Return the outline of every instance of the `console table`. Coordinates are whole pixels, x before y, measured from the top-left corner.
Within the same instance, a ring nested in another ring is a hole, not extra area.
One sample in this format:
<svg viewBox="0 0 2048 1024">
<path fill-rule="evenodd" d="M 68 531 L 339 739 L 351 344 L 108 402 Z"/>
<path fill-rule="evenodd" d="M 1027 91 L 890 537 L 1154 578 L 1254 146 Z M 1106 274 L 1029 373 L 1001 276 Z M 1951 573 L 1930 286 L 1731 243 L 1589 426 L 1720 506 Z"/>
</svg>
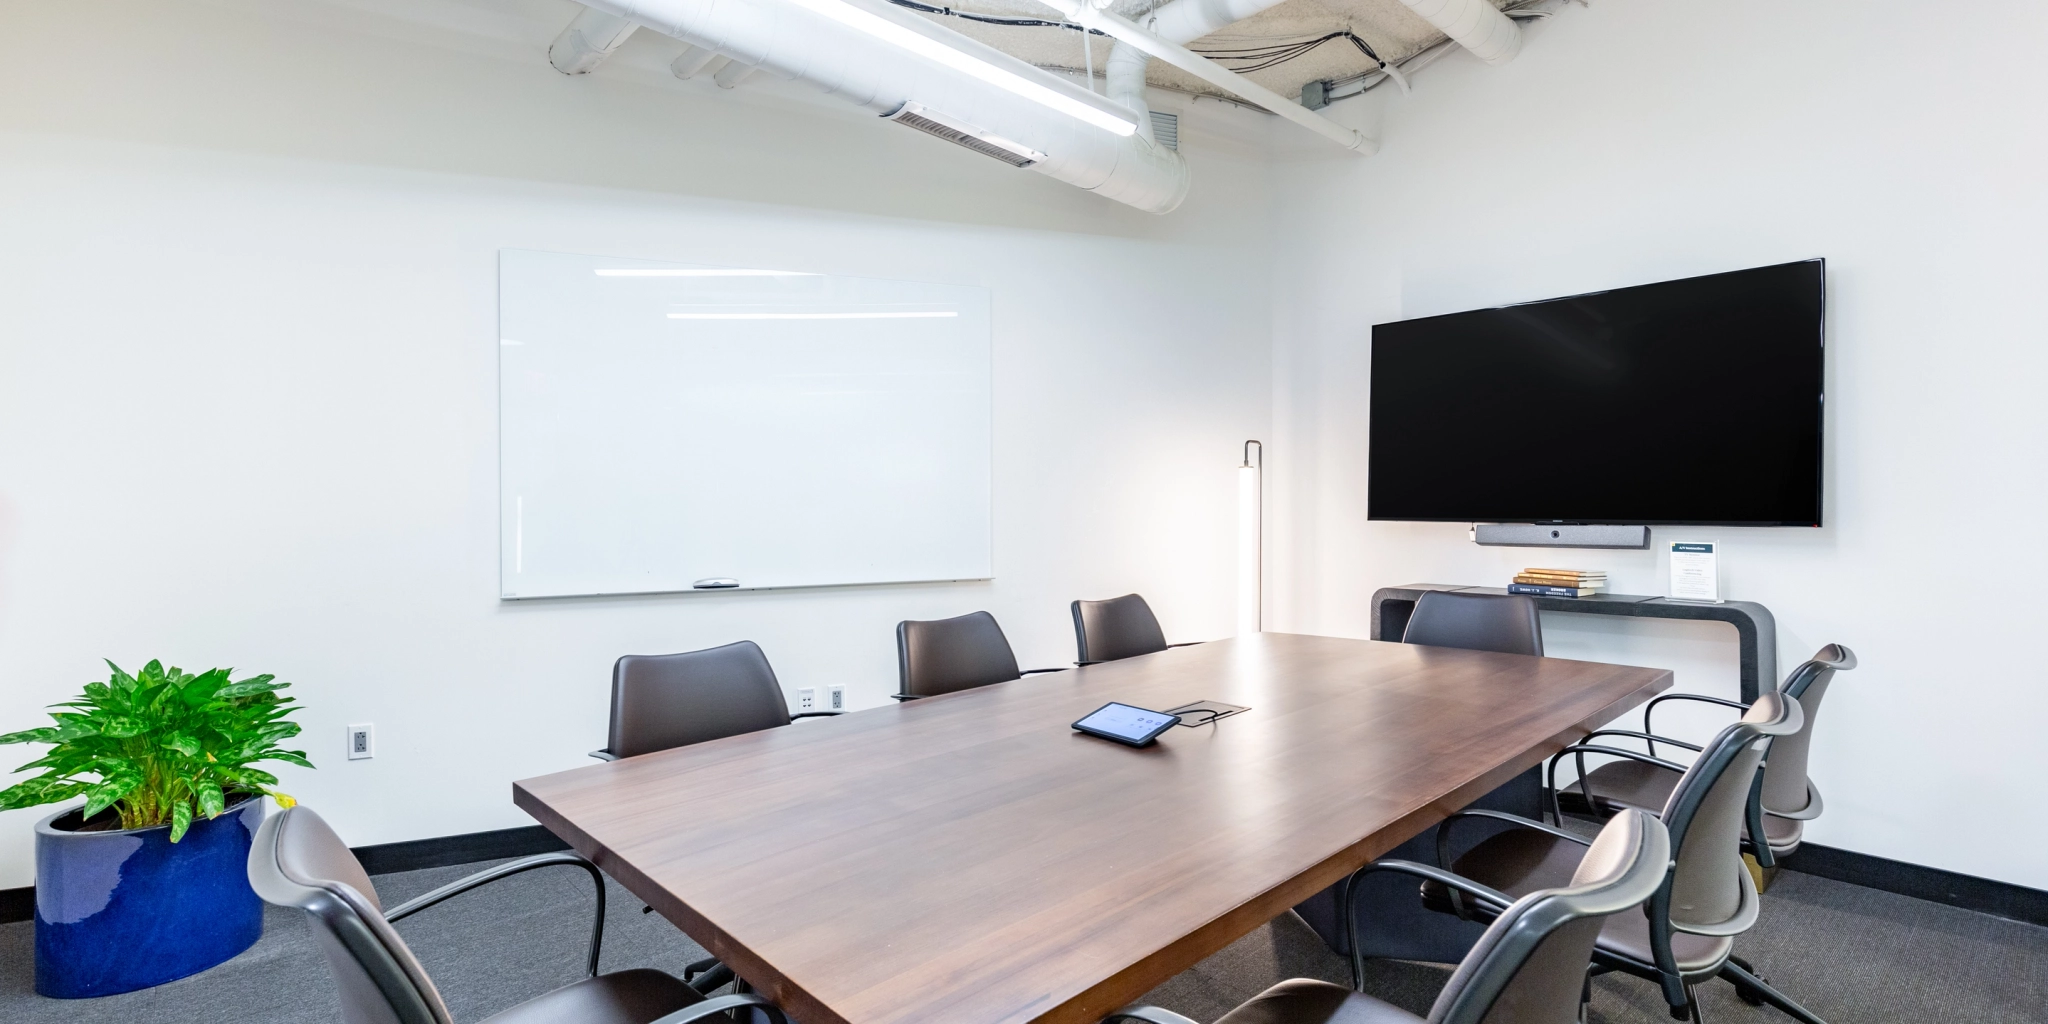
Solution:
<svg viewBox="0 0 2048 1024">
<path fill-rule="evenodd" d="M 1758 602 L 1728 601 L 1716 604 L 1675 601 L 1661 597 L 1607 594 L 1584 598 L 1533 597 L 1540 610 L 1576 613 L 1728 622 L 1738 633 L 1741 701 L 1754 702 L 1764 685 L 1776 686 L 1778 673 L 1775 645 L 1775 621 L 1770 611 Z M 1400 641 L 1419 596 L 1428 591 L 1507 595 L 1505 588 L 1428 584 L 1413 584 L 1376 590 L 1371 602 L 1371 639 L 1386 641 Z"/>
</svg>

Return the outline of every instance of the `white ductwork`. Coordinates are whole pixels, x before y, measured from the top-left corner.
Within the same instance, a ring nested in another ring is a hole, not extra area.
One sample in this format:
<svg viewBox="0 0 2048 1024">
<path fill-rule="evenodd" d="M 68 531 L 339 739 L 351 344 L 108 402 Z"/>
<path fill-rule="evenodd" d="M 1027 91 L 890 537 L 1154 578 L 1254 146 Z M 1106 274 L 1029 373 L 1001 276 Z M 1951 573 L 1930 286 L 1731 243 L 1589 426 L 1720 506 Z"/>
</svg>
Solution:
<svg viewBox="0 0 2048 1024">
<path fill-rule="evenodd" d="M 914 102 L 941 121 L 981 140 L 1010 143 L 1045 157 L 1029 165 L 1033 170 L 1149 212 L 1166 213 L 1179 206 L 1188 188 L 1188 168 L 1178 153 L 1153 143 L 1124 107 L 1003 52 L 877 0 L 590 0 L 590 6 L 782 78 L 805 81 L 886 118 Z M 822 3 L 844 3 L 865 19 L 883 19 L 893 33 L 914 32 L 965 57 L 930 60 L 872 33 L 850 27 L 842 11 L 836 19 L 813 8 Z"/>
<path fill-rule="evenodd" d="M 706 69 L 721 56 L 714 51 L 692 45 L 688 47 L 670 63 L 671 71 L 677 79 L 688 80 Z"/>
<path fill-rule="evenodd" d="M 1519 52 L 1521 37 L 1520 28 L 1488 0 L 1401 0 L 1405 5 L 1455 41 L 1489 64 L 1498 65 L 1513 59 Z M 1188 0 L 1176 0 L 1175 6 Z"/>
<path fill-rule="evenodd" d="M 550 62 L 560 73 L 573 75 L 588 73 L 596 68 L 632 34 L 638 26 L 628 18 L 586 7 L 576 17 L 551 44 L 548 53 Z"/>
</svg>

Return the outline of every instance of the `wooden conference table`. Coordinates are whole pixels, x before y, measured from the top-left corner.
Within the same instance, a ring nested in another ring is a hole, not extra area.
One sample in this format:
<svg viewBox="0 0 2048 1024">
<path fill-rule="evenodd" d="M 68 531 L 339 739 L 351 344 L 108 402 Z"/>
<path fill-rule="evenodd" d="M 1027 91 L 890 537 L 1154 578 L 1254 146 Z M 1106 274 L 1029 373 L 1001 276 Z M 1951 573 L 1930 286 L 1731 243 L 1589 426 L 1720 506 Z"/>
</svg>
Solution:
<svg viewBox="0 0 2048 1024">
<path fill-rule="evenodd" d="M 1254 929 L 1574 740 L 1670 686 L 1665 670 L 1302 635 L 1266 634 L 1183 648 L 576 769 L 515 783 L 515 802 L 805 1024 L 1089 1024 Z M 1133 749 L 1072 732 L 1068 725 L 1109 700 L 1162 710 L 1208 698 L 1252 709 L 1201 728 L 1174 727 L 1151 748 Z"/>
</svg>

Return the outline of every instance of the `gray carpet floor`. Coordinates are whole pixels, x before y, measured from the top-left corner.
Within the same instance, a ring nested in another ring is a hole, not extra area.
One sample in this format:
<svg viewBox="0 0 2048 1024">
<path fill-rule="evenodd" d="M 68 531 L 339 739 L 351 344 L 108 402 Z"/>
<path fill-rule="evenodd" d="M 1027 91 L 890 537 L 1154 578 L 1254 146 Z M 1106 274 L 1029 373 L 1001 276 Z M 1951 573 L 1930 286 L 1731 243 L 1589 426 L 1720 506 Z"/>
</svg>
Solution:
<svg viewBox="0 0 2048 1024">
<path fill-rule="evenodd" d="M 1767 894 L 1761 920 L 1736 946 L 1773 982 L 1832 1024 L 2015 1024 L 2048 1020 L 2048 929 L 1789 872 Z M 406 920 L 399 929 L 435 980 L 459 1024 L 466 1024 L 579 977 L 589 924 L 590 882 L 583 874 L 557 868 L 502 881 Z M 336 1024 L 339 1020 L 330 979 L 299 912 L 271 909 L 264 937 L 249 952 L 208 972 L 150 990 L 96 1000 L 54 1001 L 33 994 L 32 923 L 0 924 L 0 1021 L 16 1024 L 99 1022 L 114 1024 Z M 1302 976 L 1345 983 L 1348 969 L 1299 919 L 1287 914 L 1159 987 L 1149 1000 L 1207 1023 L 1275 981 Z M 703 955 L 699 947 L 613 885 L 603 965 L 606 971 L 645 965 L 679 973 L 683 964 Z M 1596 981 L 1591 1024 L 1651 1024 L 1670 1020 L 1654 985 L 1610 975 Z M 1448 975 L 1447 967 L 1378 961 L 1369 968 L 1371 992 L 1423 1014 Z M 1700 991 L 1707 1022 L 1787 1022 L 1774 1010 L 1742 1005 L 1725 984 L 1712 983 Z M 388 906 L 482 866 L 381 875 L 376 881 Z"/>
</svg>

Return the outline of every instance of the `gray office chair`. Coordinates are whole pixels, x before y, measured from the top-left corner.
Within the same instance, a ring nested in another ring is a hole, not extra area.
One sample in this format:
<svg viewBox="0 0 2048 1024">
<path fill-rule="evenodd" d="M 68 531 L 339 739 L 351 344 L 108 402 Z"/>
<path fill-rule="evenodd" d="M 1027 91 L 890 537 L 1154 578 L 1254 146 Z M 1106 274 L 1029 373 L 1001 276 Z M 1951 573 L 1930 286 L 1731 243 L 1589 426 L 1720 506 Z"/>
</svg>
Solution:
<svg viewBox="0 0 2048 1024">
<path fill-rule="evenodd" d="M 1540 656 L 1544 653 L 1536 601 L 1526 596 L 1471 594 L 1433 591 L 1420 595 L 1402 638 L 1403 643 Z"/>
<path fill-rule="evenodd" d="M 1663 826 L 1652 816 L 1635 811 L 1613 819 L 1583 853 L 1563 886 L 1531 892 L 1515 900 L 1436 868 L 1410 862 L 1381 861 L 1368 870 L 1421 876 L 1497 902 L 1502 909 L 1444 987 L 1426 1019 L 1342 986 L 1304 979 L 1281 982 L 1225 1015 L 1216 1024 L 1422 1024 L 1563 1024 L 1581 1020 L 1592 948 L 1606 921 L 1638 917 L 1630 912 L 1659 890 L 1671 849 Z M 1106 1021 L 1127 1019 L 1159 1024 L 1194 1024 L 1185 1017 L 1152 1006 L 1131 1006 L 1109 1016 Z"/>
<path fill-rule="evenodd" d="M 1732 955 L 1733 939 L 1755 924 L 1760 898 L 1739 851 L 1747 804 L 1759 764 L 1770 742 L 1797 733 L 1803 721 L 1799 703 L 1776 693 L 1762 694 L 1739 721 L 1722 730 L 1683 773 L 1659 816 L 1669 833 L 1672 855 L 1668 874 L 1647 902 L 1645 916 L 1612 917 L 1603 928 L 1594 951 L 1595 971 L 1618 970 L 1659 983 L 1674 1018 L 1700 1020 L 1693 986 L 1716 976 L 1729 980 L 1745 1003 L 1772 1005 L 1805 1024 L 1824 1022 L 1758 977 L 1752 966 Z M 1454 814 L 1438 828 L 1439 862 L 1461 877 L 1514 898 L 1558 885 L 1570 876 L 1586 840 L 1559 827 L 1477 809 Z M 1439 911 L 1482 920 L 1506 906 L 1499 898 L 1473 896 L 1433 881 L 1423 883 L 1423 904 Z M 1457 821 L 1474 818 L 1513 823 L 1513 829 L 1493 835 L 1454 860 L 1450 855 L 1451 829 Z M 1594 744 L 1574 744 L 1551 759 L 1590 753 L 1653 760 L 1646 754 Z"/>
<path fill-rule="evenodd" d="M 304 909 L 336 983 L 345 1024 L 452 1024 L 450 1013 L 433 984 L 391 923 L 489 882 L 537 868 L 566 864 L 588 871 L 597 884 L 597 912 L 588 959 L 588 977 L 491 1016 L 482 1024 L 679 1024 L 707 1020 L 739 1007 L 755 1007 L 774 1024 L 787 1024 L 778 1008 L 754 994 L 738 994 L 710 998 L 668 974 L 645 968 L 598 974 L 604 908 L 604 882 L 594 865 L 571 853 L 552 853 L 512 861 L 446 885 L 385 912 L 365 870 L 331 828 L 311 810 L 300 805 L 271 815 L 257 832 L 248 861 L 248 879 L 258 895 L 270 904 Z"/>
<path fill-rule="evenodd" d="M 1822 701 L 1836 672 L 1853 670 L 1857 664 L 1853 652 L 1840 644 L 1829 644 L 1790 672 L 1777 692 L 1799 703 L 1803 718 L 1798 732 L 1771 741 L 1746 817 L 1745 836 L 1766 880 L 1774 875 L 1779 862 L 1797 851 L 1803 838 L 1803 823 L 1820 815 L 1823 803 L 1807 772 L 1812 730 Z M 1630 807 L 1656 811 L 1667 803 L 1681 773 L 1668 765 L 1622 758 L 1585 773 L 1582 762 L 1577 805 L 1602 816 Z M 1701 702 L 1747 711 L 1749 704 L 1704 695 L 1677 693 L 1655 697 L 1644 710 L 1644 731 L 1601 730 L 1588 737 L 1619 736 L 1643 741 L 1654 757 L 1659 743 L 1694 751 L 1700 747 L 1655 734 L 1652 714 L 1662 702 L 1677 700 Z M 1760 833 L 1766 838 L 1760 845 L 1753 838 Z"/>
<path fill-rule="evenodd" d="M 750 640 L 714 648 L 672 655 L 620 657 L 614 667 L 608 746 L 590 755 L 608 761 L 790 724 L 795 719 L 832 716 L 839 712 L 822 711 L 791 714 L 777 678 L 760 647 Z"/>
<path fill-rule="evenodd" d="M 1089 665 L 1163 651 L 1171 647 L 1190 646 L 1194 644 L 1167 644 L 1162 630 L 1148 603 L 1138 594 L 1129 594 L 1121 597 L 1098 601 L 1075 600 L 1071 605 L 1077 645 L 1077 665 Z"/>
<path fill-rule="evenodd" d="M 1415 903 L 1404 881 L 1385 874 L 1354 879 L 1355 898 L 1350 921 L 1342 912 L 1342 886 L 1331 887 L 1296 910 L 1339 954 L 1363 958 L 1458 962 L 1484 932 L 1479 924 L 1437 914 Z M 1403 643 L 1538 656 L 1544 654 L 1535 600 L 1521 596 L 1426 592 L 1417 603 L 1403 635 Z M 1542 770 L 1533 768 L 1469 805 L 1528 818 L 1541 818 L 1545 812 Z M 1426 831 L 1388 852 L 1387 859 L 1428 862 L 1437 854 L 1431 834 Z M 1471 828 L 1461 832 L 1459 853 L 1487 837 L 1485 829 Z"/>
<path fill-rule="evenodd" d="M 942 620 L 899 621 L 896 631 L 899 660 L 900 692 L 893 696 L 900 701 L 941 695 L 1020 678 L 1024 675 L 1058 671 L 1062 669 L 1020 670 L 1012 649 L 996 620 L 985 610 Z"/>
</svg>

